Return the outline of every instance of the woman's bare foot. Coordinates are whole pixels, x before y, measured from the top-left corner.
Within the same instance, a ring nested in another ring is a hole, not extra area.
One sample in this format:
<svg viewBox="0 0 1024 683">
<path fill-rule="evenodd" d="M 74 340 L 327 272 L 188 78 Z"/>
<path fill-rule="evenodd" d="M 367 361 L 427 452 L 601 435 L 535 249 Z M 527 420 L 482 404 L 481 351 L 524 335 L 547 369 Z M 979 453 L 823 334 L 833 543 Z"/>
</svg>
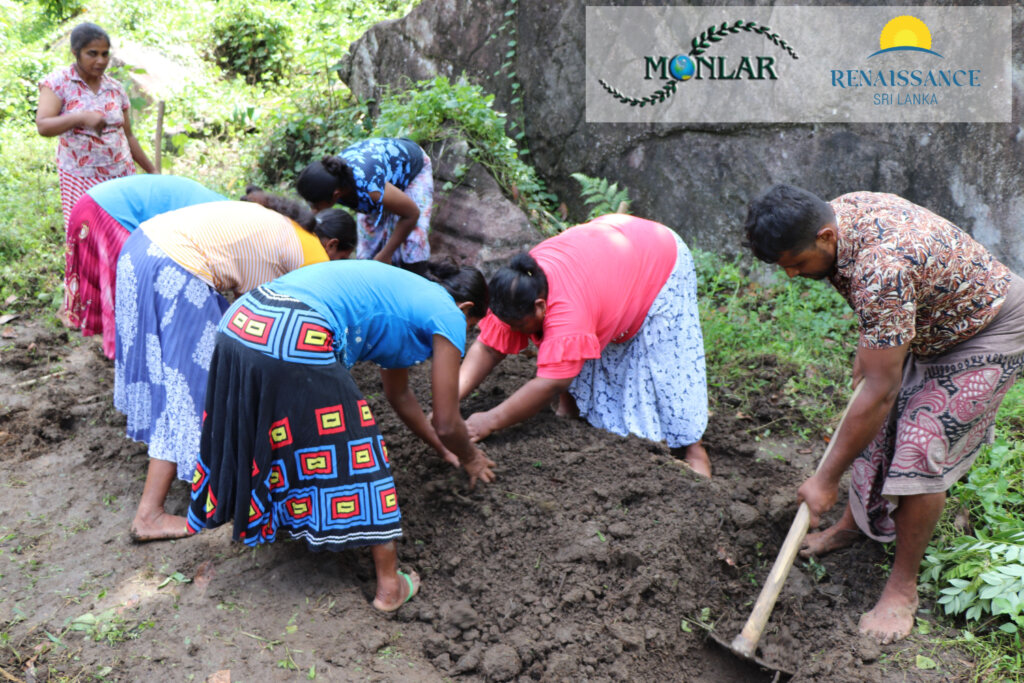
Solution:
<svg viewBox="0 0 1024 683">
<path fill-rule="evenodd" d="M 573 396 L 567 391 L 560 393 L 557 407 L 555 412 L 558 417 L 578 418 L 580 415 L 578 406 Z"/>
<path fill-rule="evenodd" d="M 698 475 L 708 478 L 712 477 L 712 470 L 709 456 L 701 441 L 698 441 L 685 447 L 684 451 L 682 454 L 685 464 Z M 679 456 L 678 450 L 672 450 L 678 458 Z"/>
<path fill-rule="evenodd" d="M 907 636 L 912 632 L 918 604 L 916 592 L 912 598 L 885 590 L 879 601 L 872 610 L 862 615 L 859 624 L 859 634 L 875 639 L 881 644 L 887 644 L 899 641 Z"/>
<path fill-rule="evenodd" d="M 160 510 L 156 515 L 145 515 L 141 511 L 137 513 L 130 528 L 130 536 L 132 541 L 138 543 L 152 541 L 183 538 L 189 535 L 186 526 L 186 519 L 180 516 L 172 515 Z"/>
<path fill-rule="evenodd" d="M 420 586 L 420 576 L 414 571 L 406 572 L 398 571 L 393 579 L 378 579 L 376 594 L 373 605 L 376 609 L 386 612 L 395 611 L 417 594 Z"/>
</svg>

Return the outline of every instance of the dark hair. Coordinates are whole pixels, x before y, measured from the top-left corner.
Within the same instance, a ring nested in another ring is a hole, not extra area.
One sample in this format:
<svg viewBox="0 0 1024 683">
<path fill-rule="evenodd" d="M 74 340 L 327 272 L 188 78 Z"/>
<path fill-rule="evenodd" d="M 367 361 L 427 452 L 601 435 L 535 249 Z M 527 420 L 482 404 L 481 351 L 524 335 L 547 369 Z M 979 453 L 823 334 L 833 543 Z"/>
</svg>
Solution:
<svg viewBox="0 0 1024 683">
<path fill-rule="evenodd" d="M 357 234 L 355 222 L 349 213 L 340 209 L 327 209 L 316 214 L 314 218 L 313 233 L 319 237 L 338 240 L 338 250 L 349 250 L 354 249 L 357 243 Z"/>
<path fill-rule="evenodd" d="M 336 189 L 342 189 L 354 187 L 355 183 L 352 171 L 344 160 L 339 157 L 327 155 L 322 160 L 310 163 L 299 175 L 296 181 L 296 189 L 299 195 L 308 202 L 313 203 L 329 200 Z"/>
<path fill-rule="evenodd" d="M 297 201 L 278 195 L 267 193 L 257 186 L 249 184 L 246 188 L 246 195 L 242 197 L 240 201 L 247 201 L 259 204 L 283 215 L 292 220 L 305 230 L 315 233 L 315 216 L 309 208 Z"/>
<path fill-rule="evenodd" d="M 70 46 L 72 52 L 77 59 L 85 46 L 97 39 L 102 39 L 106 41 L 109 47 L 111 43 L 109 35 L 100 27 L 93 23 L 87 22 L 83 22 L 74 27 L 70 35 Z"/>
<path fill-rule="evenodd" d="M 804 251 L 814 243 L 818 232 L 824 225 L 835 222 L 834 212 L 828 203 L 804 189 L 789 185 L 782 184 L 774 186 L 762 195 L 750 202 L 744 226 L 747 238 L 744 246 L 749 247 L 757 258 L 768 263 L 776 263 L 784 252 Z"/>
<path fill-rule="evenodd" d="M 534 303 L 536 299 L 548 297 L 548 282 L 544 272 L 530 254 L 524 251 L 515 256 L 508 264 L 497 271 L 489 281 L 489 287 L 493 294 L 492 311 L 502 321 L 508 323 L 516 321 L 534 313 Z"/>
<path fill-rule="evenodd" d="M 477 268 L 468 266 L 459 266 L 449 261 L 441 262 L 427 262 L 424 277 L 443 286 L 458 304 L 469 301 L 472 305 L 468 315 L 477 318 L 481 318 L 485 316 L 488 310 L 490 296 L 487 282 L 482 274 Z"/>
</svg>

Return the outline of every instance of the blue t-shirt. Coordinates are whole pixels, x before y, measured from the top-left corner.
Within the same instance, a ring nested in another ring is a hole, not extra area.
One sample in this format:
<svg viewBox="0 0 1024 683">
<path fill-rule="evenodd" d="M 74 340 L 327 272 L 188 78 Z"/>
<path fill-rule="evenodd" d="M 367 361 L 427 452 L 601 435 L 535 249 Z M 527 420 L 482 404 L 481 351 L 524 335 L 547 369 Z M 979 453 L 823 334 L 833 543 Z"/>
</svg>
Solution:
<svg viewBox="0 0 1024 683">
<path fill-rule="evenodd" d="M 372 260 L 341 260 L 315 264 L 292 271 L 265 285 L 267 289 L 302 301 L 324 317 L 332 329 L 335 354 L 348 367 L 359 361 L 371 361 L 386 369 L 406 368 L 430 358 L 433 352 L 433 335 L 443 335 L 464 354 L 466 335 L 466 317 L 449 293 L 440 285 L 408 271 Z"/>
<path fill-rule="evenodd" d="M 113 218 L 131 233 L 143 222 L 159 214 L 197 204 L 227 200 L 227 198 L 188 178 L 155 174 L 137 174 L 101 182 L 86 191 L 92 199 Z"/>
<path fill-rule="evenodd" d="M 414 142 L 406 138 L 371 138 L 356 143 L 346 148 L 338 156 L 346 162 L 352 170 L 356 191 L 356 204 L 353 208 L 359 213 L 370 214 L 380 210 L 386 184 L 390 183 L 403 191 L 423 169 L 424 151 Z M 369 195 L 374 192 L 379 192 L 380 196 L 375 203 Z"/>
</svg>

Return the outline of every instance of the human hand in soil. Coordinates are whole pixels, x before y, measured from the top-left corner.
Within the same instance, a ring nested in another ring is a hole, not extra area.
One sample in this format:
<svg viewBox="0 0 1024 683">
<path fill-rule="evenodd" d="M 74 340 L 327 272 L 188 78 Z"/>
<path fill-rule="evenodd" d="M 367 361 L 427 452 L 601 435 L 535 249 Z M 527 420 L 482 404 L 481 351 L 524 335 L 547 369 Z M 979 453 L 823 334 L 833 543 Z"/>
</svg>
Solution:
<svg viewBox="0 0 1024 683">
<path fill-rule="evenodd" d="M 474 489 L 478 479 L 490 484 L 496 477 L 491 468 L 495 467 L 496 463 L 491 460 L 478 448 L 473 448 L 473 453 L 472 458 L 462 463 L 463 466 L 470 478 L 470 489 Z"/>
<path fill-rule="evenodd" d="M 443 460 L 457 468 L 461 466 L 460 462 L 457 455 L 448 449 L 442 446 L 438 451 L 439 455 L 443 458 Z"/>
<path fill-rule="evenodd" d="M 465 420 L 470 439 L 474 444 L 484 439 L 494 431 L 491 420 L 488 414 L 478 412 L 471 415 Z"/>
<path fill-rule="evenodd" d="M 838 487 L 837 483 L 832 482 L 823 477 L 819 473 L 805 480 L 798 490 L 797 495 L 798 502 L 807 502 L 810 514 L 809 527 L 814 528 L 819 526 L 821 516 L 835 505 L 838 495 Z"/>
</svg>

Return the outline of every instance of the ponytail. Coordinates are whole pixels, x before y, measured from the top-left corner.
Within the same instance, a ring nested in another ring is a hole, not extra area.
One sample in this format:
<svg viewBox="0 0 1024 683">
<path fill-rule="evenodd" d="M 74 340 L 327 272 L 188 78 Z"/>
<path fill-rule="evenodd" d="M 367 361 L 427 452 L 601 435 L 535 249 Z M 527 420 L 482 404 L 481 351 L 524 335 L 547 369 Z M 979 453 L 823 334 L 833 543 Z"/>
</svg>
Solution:
<svg viewBox="0 0 1024 683">
<path fill-rule="evenodd" d="M 339 157 L 327 155 L 321 160 L 310 163 L 299 175 L 296 181 L 296 189 L 299 195 L 309 203 L 314 204 L 330 200 L 335 190 L 354 187 L 355 183 L 351 169 L 345 161 Z"/>
<path fill-rule="evenodd" d="M 355 249 L 357 242 L 357 234 L 355 222 L 349 213 L 340 209 L 327 209 L 316 214 L 312 231 L 319 237 L 338 240 L 338 249 L 342 251 Z"/>
<path fill-rule="evenodd" d="M 498 318 L 507 323 L 519 320 L 534 313 L 534 302 L 538 299 L 546 298 L 548 293 L 548 283 L 545 273 L 531 255 L 524 251 L 515 256 L 507 265 L 498 270 L 488 283 L 492 296 L 491 309 Z"/>
<path fill-rule="evenodd" d="M 314 232 L 315 217 L 311 210 L 297 201 L 278 195 L 267 193 L 257 186 L 249 184 L 246 188 L 246 195 L 242 196 L 241 201 L 247 201 L 259 204 L 287 217 L 309 232 Z"/>
</svg>

